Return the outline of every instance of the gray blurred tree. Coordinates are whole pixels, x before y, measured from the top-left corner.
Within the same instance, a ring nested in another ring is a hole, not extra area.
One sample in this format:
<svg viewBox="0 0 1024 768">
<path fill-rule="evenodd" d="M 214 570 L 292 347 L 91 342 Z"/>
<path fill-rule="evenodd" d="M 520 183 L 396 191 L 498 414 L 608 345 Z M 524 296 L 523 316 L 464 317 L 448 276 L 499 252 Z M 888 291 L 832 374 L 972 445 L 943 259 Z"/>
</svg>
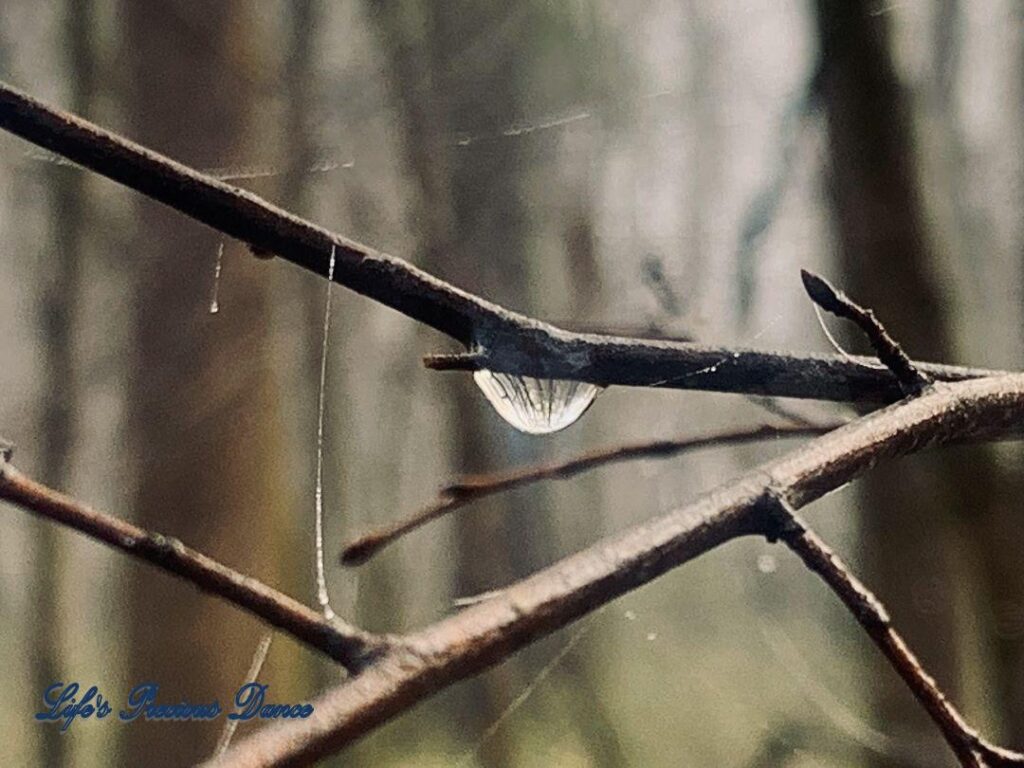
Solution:
<svg viewBox="0 0 1024 768">
<path fill-rule="evenodd" d="M 528 167 L 543 164 L 544 143 L 498 138 L 459 149 L 457 136 L 492 136 L 523 120 L 577 104 L 605 100 L 602 59 L 614 59 L 614 50 L 602 50 L 595 18 L 574 8 L 533 2 L 514 6 L 491 2 L 467 6 L 426 3 L 372 3 L 367 6 L 388 63 L 388 79 L 403 122 L 405 154 L 411 177 L 420 190 L 413 228 L 421 233 L 421 265 L 505 304 L 529 311 L 545 300 L 538 274 L 541 265 L 530 239 L 532 209 L 527 197 Z M 553 529 L 546 515 L 545 492 L 541 487 L 529 494 L 491 498 L 475 513 L 455 517 L 456 593 L 470 595 L 495 587 L 552 556 Z M 511 463 L 536 460 L 543 450 L 535 439 L 514 434 L 490 413 L 481 396 L 466 391 L 459 412 L 450 414 L 451 435 L 438 441 L 452 446 L 454 471 L 461 473 L 480 472 Z M 451 724 L 462 734 L 483 734 L 516 692 L 517 664 L 507 664 L 468 684 Z M 598 696 L 588 694 L 589 676 L 577 668 L 571 680 L 579 707 L 574 716 L 597 765 L 620 765 L 623 758 L 613 730 L 603 727 Z M 587 244 L 591 224 L 580 217 L 585 205 L 572 207 L 565 231 L 567 242 L 580 246 L 566 266 L 575 274 L 597 278 Z M 499 728 L 481 746 L 477 756 L 485 765 L 512 765 L 515 761 L 515 739 Z M 530 507 L 528 526 L 521 522 L 524 504 Z"/>
<path fill-rule="evenodd" d="M 40 261 L 49 266 L 39 271 L 44 282 L 39 307 L 39 322 L 48 378 L 41 425 L 41 455 L 46 457 L 40 479 L 54 488 L 69 488 L 78 426 L 77 420 L 82 409 L 76 353 L 76 329 L 82 297 L 82 253 L 87 234 L 89 204 L 85 193 L 86 175 L 79 169 L 66 165 L 50 165 L 52 229 Z M 61 663 L 65 631 L 62 606 L 65 563 L 64 531 L 45 525 L 38 528 L 39 549 L 35 559 L 33 634 L 38 645 L 35 659 L 34 690 L 43 691 L 56 681 L 72 679 L 76 676 Z M 70 108 L 77 114 L 89 117 L 93 111 L 96 88 L 96 67 L 93 49 L 93 9 L 91 0 L 68 0 L 64 5 L 63 36 Z M 39 765 L 64 765 L 70 740 L 55 728 L 38 729 L 40 741 Z"/>
<path fill-rule="evenodd" d="M 918 359 L 957 362 L 952 326 L 956 319 L 921 190 L 911 102 L 899 80 L 893 61 L 889 14 L 875 13 L 875 3 L 818 0 L 816 6 L 822 61 L 822 96 L 827 112 L 830 151 L 828 179 L 845 288 L 860 301 L 874 309 L 910 353 Z M 988 447 L 955 449 L 879 467 L 858 484 L 867 583 L 875 589 L 930 672 L 954 700 L 962 700 L 965 692 L 963 659 L 972 653 L 991 614 L 988 606 L 971 600 L 978 586 L 996 586 L 992 578 L 977 570 L 976 563 L 1000 561 L 998 541 L 985 536 L 986 523 L 1001 506 L 998 474 Z M 938 765 L 950 760 L 928 721 L 890 670 L 882 668 L 871 684 L 872 709 L 879 723 L 899 739 L 921 740 L 920 759 Z M 1012 723 L 1013 709 L 1009 706 L 1002 715 Z M 1004 667 L 997 677 L 1013 673 Z"/>
<path fill-rule="evenodd" d="M 308 569 L 288 568 L 284 554 L 295 550 L 294 529 L 283 515 L 287 498 L 280 472 L 281 434 L 273 361 L 270 356 L 269 269 L 237 244 L 228 242 L 220 288 L 220 314 L 207 314 L 218 237 L 153 203 L 139 200 L 137 207 L 136 259 L 136 358 L 130 392 L 130 421 L 138 471 L 133 518 L 140 524 L 175 536 L 241 569 L 297 594 L 308 594 Z M 132 136 L 161 151 L 199 167 L 245 165 L 258 155 L 259 127 L 268 125 L 260 105 L 260 77 L 268 63 L 255 5 L 241 1 L 154 3 L 143 0 L 124 0 L 120 17 L 126 88 L 124 107 Z M 158 573 L 130 573 L 128 681 L 158 681 L 164 700 L 227 701 L 240 684 L 262 630 L 257 622 Z M 123 731 L 128 741 L 125 764 L 180 765 L 210 755 L 222 722 L 134 724 Z M 285 679 L 271 690 L 286 701 Z M 297 697 L 309 695 L 301 685 Z"/>
</svg>

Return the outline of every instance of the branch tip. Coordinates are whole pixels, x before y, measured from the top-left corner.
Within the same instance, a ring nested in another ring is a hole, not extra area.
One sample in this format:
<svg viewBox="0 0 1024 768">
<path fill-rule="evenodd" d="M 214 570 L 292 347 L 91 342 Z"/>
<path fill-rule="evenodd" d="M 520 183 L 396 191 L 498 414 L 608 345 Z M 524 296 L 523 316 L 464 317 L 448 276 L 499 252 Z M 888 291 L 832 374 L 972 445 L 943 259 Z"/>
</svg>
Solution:
<svg viewBox="0 0 1024 768">
<path fill-rule="evenodd" d="M 385 546 L 391 541 L 393 537 L 376 533 L 372 533 L 353 541 L 346 545 L 339 555 L 340 564 L 347 567 L 357 567 L 366 563 Z"/>
<path fill-rule="evenodd" d="M 801 269 L 800 274 L 806 292 L 813 302 L 827 311 L 838 315 L 842 314 L 841 296 L 845 299 L 845 295 L 824 278 L 806 269 Z"/>
<path fill-rule="evenodd" d="M 879 359 L 895 376 L 906 396 L 917 396 L 932 382 L 911 360 L 896 341 L 892 338 L 872 311 L 858 304 L 824 278 L 806 269 L 801 269 L 801 277 L 805 290 L 812 301 L 825 311 L 855 323 L 868 338 Z"/>
<path fill-rule="evenodd" d="M 472 371 L 479 370 L 482 366 L 482 356 L 476 352 L 466 352 L 462 353 L 448 353 L 428 354 L 423 357 L 423 364 L 427 369 L 442 371 Z"/>
</svg>

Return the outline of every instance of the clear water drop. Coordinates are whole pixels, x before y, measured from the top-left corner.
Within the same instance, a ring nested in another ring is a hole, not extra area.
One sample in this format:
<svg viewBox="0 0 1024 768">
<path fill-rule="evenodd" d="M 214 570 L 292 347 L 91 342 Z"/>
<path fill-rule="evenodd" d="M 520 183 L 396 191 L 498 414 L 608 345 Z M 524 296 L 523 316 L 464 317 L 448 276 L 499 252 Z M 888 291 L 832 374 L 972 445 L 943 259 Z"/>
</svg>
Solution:
<svg viewBox="0 0 1024 768">
<path fill-rule="evenodd" d="M 520 431 L 537 435 L 553 433 L 572 425 L 589 407 L 602 388 L 591 383 L 556 379 L 541 379 L 478 369 L 473 378 L 490 403 L 504 420 Z"/>
<path fill-rule="evenodd" d="M 777 561 L 773 554 L 760 554 L 757 559 L 757 569 L 763 574 L 769 574 L 774 573 L 777 569 Z"/>
</svg>

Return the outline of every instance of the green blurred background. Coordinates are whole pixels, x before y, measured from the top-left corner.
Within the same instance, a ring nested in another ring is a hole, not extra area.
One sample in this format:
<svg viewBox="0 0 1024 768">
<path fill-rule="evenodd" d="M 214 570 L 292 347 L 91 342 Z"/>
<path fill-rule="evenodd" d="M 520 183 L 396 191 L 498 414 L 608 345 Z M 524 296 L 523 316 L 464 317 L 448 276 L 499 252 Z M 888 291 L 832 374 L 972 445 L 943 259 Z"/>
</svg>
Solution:
<svg viewBox="0 0 1024 768">
<path fill-rule="evenodd" d="M 1009 369 L 1022 366 L 1024 16 L 1016 0 L 524 2 L 325 2 L 314 0 L 4 0 L 0 6 L 0 76 L 195 167 L 219 174 L 329 228 L 400 256 L 491 300 L 569 326 L 690 336 L 710 343 L 820 351 L 828 349 L 797 276 L 801 265 L 822 271 L 878 313 L 914 357 Z M 4 134 L 0 139 L 0 433 L 16 443 L 20 468 L 100 507 L 172 536 L 312 603 L 314 459 L 324 282 L 280 260 L 258 261 L 239 243 L 226 241 L 217 315 L 209 312 L 219 234 Z M 758 541 L 738 541 L 699 559 L 390 723 L 326 764 L 341 766 L 952 766 L 937 732 L 847 614 L 790 554 Z M 262 630 L 257 621 L 173 579 L 9 507 L 0 514 L 0 756 L 5 766 L 187 765 L 211 753 L 221 724 L 77 722 L 65 736 L 31 719 L 52 680 L 93 682 L 119 702 L 134 683 L 155 679 L 168 699 L 227 700 L 243 679 Z M 816 504 L 807 515 L 877 592 L 929 670 L 992 740 L 1024 749 L 1024 525 L 1021 450 L 1001 444 L 903 460 Z M 694 435 L 715 427 L 780 422 L 759 403 L 729 395 L 612 389 L 573 428 L 547 438 L 517 434 L 491 412 L 468 376 L 424 371 L 420 355 L 452 349 L 450 341 L 358 296 L 336 288 L 326 401 L 326 485 L 328 553 L 350 536 L 418 509 L 450 476 L 563 457 L 616 442 Z M 337 611 L 377 631 L 403 631 L 449 613 L 453 598 L 495 588 L 615 531 L 665 510 L 792 446 L 781 442 L 625 465 L 500 496 L 417 533 L 357 572 L 331 567 L 328 581 Z M 342 678 L 339 670 L 284 637 L 275 639 L 263 676 L 276 700 L 307 700 Z M 810 417 L 844 413 L 843 407 L 805 402 L 786 405 Z"/>
</svg>

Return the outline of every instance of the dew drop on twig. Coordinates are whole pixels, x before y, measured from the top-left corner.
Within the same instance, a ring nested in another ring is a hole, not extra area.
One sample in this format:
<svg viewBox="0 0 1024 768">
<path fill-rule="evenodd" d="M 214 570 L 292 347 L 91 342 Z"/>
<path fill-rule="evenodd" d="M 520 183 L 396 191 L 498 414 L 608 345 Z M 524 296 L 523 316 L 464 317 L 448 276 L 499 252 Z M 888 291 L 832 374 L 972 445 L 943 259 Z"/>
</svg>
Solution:
<svg viewBox="0 0 1024 768">
<path fill-rule="evenodd" d="M 602 387 L 584 382 L 546 378 L 542 379 L 483 370 L 474 372 L 474 379 L 486 398 L 504 420 L 522 432 L 535 435 L 548 434 L 564 429 L 574 423 L 590 406 Z"/>
</svg>

